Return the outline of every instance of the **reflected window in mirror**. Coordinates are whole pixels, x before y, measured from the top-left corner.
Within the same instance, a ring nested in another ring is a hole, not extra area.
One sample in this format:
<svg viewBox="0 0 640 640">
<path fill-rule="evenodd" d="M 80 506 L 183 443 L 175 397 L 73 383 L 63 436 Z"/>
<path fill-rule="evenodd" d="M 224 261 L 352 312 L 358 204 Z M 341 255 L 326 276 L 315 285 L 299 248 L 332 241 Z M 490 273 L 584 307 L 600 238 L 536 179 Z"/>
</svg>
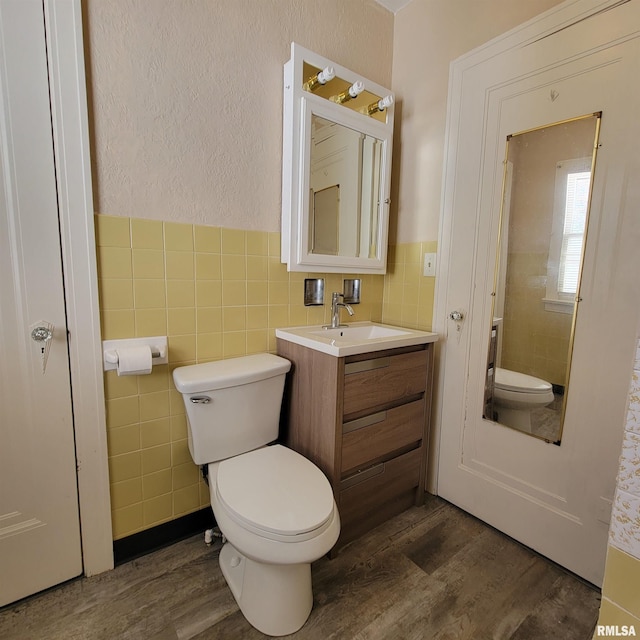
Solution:
<svg viewBox="0 0 640 640">
<path fill-rule="evenodd" d="M 549 250 L 545 304 L 545 309 L 571 314 L 577 294 L 588 209 L 591 178 L 592 157 L 585 157 L 559 161 L 556 167 L 555 190 L 551 240 Z"/>
<path fill-rule="evenodd" d="M 588 215 L 600 119 L 600 113 L 590 115 L 508 136 L 504 166 L 503 193 L 495 277 L 490 346 L 487 368 L 483 417 L 555 444 L 560 444 L 569 387 L 574 328 L 578 309 L 580 278 L 588 228 Z"/>
</svg>

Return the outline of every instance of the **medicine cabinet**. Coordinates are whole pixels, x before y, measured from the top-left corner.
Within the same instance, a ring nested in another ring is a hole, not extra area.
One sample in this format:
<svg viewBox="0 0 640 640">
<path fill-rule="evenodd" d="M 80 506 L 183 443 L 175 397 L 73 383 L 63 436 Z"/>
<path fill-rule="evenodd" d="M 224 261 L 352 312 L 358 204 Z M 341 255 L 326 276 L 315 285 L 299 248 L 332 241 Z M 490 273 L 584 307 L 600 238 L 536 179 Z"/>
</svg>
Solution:
<svg viewBox="0 0 640 640">
<path fill-rule="evenodd" d="M 284 66 L 283 168 L 281 259 L 289 271 L 380 274 L 386 272 L 394 101 L 393 94 L 387 89 L 292 42 L 291 58 Z"/>
</svg>

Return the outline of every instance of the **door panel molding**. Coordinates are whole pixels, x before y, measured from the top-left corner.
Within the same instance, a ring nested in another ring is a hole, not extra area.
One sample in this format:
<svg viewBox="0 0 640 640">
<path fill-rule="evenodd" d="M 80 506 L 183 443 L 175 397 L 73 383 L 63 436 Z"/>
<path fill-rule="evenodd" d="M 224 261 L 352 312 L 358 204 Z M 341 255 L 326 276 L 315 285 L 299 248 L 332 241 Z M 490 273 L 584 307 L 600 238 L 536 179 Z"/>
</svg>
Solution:
<svg viewBox="0 0 640 640">
<path fill-rule="evenodd" d="M 43 0 L 49 67 L 50 86 L 64 277 L 69 335 L 69 353 L 73 394 L 72 401 L 74 416 L 84 573 L 92 575 L 114 568 L 113 553 L 101 344 L 89 134 L 81 4 L 81 0 Z"/>
</svg>

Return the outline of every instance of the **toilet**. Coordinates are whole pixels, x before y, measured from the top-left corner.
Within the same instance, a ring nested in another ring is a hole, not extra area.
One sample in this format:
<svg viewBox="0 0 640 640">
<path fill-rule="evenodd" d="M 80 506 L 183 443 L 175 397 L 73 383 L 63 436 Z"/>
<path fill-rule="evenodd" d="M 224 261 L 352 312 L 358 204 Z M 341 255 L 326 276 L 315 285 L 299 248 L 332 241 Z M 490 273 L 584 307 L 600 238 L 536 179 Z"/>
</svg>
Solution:
<svg viewBox="0 0 640 640">
<path fill-rule="evenodd" d="M 302 627 L 311 612 L 313 601 L 311 574 L 311 563 L 329 552 L 339 537 L 340 521 L 330 484 L 320 469 L 298 453 L 274 442 L 278 437 L 280 413 L 285 377 L 291 366 L 289 361 L 278 356 L 266 353 L 176 368 L 173 373 L 174 384 L 184 399 L 188 423 L 188 446 L 194 462 L 207 467 L 211 504 L 217 524 L 226 539 L 219 556 L 221 570 L 245 618 L 257 629 L 266 635 L 279 636 L 293 633 Z"/>
<path fill-rule="evenodd" d="M 531 433 L 531 410 L 549 405 L 554 400 L 554 396 L 551 383 L 541 379 L 522 373 L 496 367 L 494 382 L 494 408 L 497 414 L 499 423 L 518 429 L 527 433 Z"/>
</svg>

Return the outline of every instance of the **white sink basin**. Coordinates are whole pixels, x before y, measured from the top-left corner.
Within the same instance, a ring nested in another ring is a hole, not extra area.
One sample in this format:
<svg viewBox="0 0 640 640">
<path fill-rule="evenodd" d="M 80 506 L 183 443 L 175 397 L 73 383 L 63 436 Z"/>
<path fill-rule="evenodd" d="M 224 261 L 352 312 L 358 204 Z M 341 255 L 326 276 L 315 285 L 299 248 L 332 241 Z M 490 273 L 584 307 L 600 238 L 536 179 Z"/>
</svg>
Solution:
<svg viewBox="0 0 640 640">
<path fill-rule="evenodd" d="M 387 349 L 433 342 L 437 341 L 437 334 L 433 333 L 369 322 L 351 323 L 344 327 L 333 329 L 325 329 L 320 326 L 310 326 L 281 329 L 276 329 L 276 337 L 297 344 L 338 357 Z"/>
<path fill-rule="evenodd" d="M 406 330 L 391 327 L 371 324 L 365 325 L 350 325 L 346 327 L 331 329 L 323 329 L 311 331 L 312 335 L 331 339 L 338 342 L 366 341 L 409 334 Z"/>
</svg>

